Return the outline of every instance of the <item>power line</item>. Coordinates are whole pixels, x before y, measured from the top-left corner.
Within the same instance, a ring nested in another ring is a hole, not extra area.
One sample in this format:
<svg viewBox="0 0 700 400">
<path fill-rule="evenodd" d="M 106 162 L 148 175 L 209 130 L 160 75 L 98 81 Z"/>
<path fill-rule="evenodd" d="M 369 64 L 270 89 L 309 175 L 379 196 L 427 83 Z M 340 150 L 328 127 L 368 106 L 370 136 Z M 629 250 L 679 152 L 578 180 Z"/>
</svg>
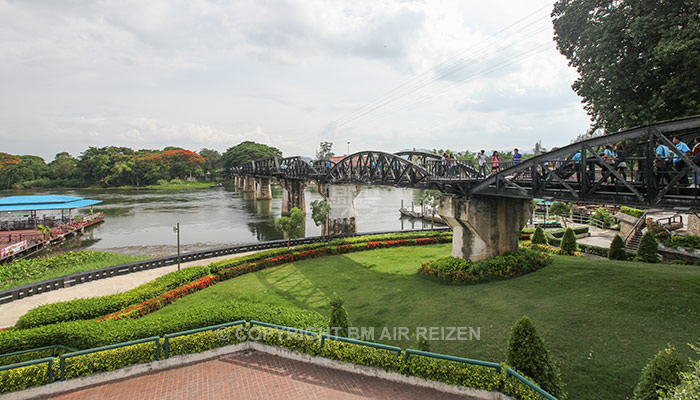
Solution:
<svg viewBox="0 0 700 400">
<path fill-rule="evenodd" d="M 342 126 L 359 119 L 391 103 L 393 103 L 402 98 L 412 94 L 413 93 L 406 93 L 395 96 L 382 102 L 363 112 L 336 124 L 335 128 Z M 436 82 L 440 82 L 446 77 L 459 71 L 463 68 L 460 67 L 438 77 L 431 77 L 428 81 L 424 80 L 413 85 L 412 92 L 416 92 Z M 497 54 L 508 49 L 519 42 L 519 39 L 513 41 L 510 43 L 502 46 L 493 52 L 492 54 Z M 549 28 L 549 24 L 526 35 L 525 38 L 535 35 Z"/>
<path fill-rule="evenodd" d="M 481 47 L 476 51 L 472 52 L 473 55 L 478 52 L 488 47 L 488 42 L 497 40 L 497 36 L 535 15 L 544 9 L 553 6 L 553 1 L 539 8 L 533 12 L 493 34 L 486 40 L 469 47 L 463 51 L 416 76 L 406 81 L 402 84 L 389 91 L 349 114 L 333 122 L 338 126 L 343 125 L 352 120 L 360 114 L 366 114 L 366 108 L 376 109 L 376 104 L 380 102 L 384 103 L 391 102 L 391 97 L 412 89 L 411 87 L 406 88 L 407 85 L 420 85 L 426 81 L 424 77 L 432 73 L 445 75 L 453 73 L 461 68 L 460 65 L 468 61 L 467 57 L 460 59 L 461 56 L 477 47 Z M 523 26 L 508 34 L 503 39 L 516 34 L 522 30 L 541 20 L 540 18 Z M 434 81 L 433 77 L 427 77 L 431 82 Z M 453 60 L 460 60 L 451 64 Z"/>
</svg>

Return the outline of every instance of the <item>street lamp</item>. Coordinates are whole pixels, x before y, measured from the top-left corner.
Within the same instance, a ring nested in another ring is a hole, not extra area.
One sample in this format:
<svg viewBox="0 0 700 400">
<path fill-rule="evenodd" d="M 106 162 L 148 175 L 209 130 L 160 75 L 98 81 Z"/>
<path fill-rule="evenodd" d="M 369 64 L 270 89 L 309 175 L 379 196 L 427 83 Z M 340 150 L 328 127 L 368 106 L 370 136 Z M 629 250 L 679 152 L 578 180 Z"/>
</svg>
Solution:
<svg viewBox="0 0 700 400">
<path fill-rule="evenodd" d="M 174 228 L 173 226 L 173 232 L 178 234 L 177 235 L 177 257 L 178 267 L 178 271 L 180 271 L 180 232 L 179 221 Z"/>
<path fill-rule="evenodd" d="M 348 149 L 347 154 L 349 157 L 350 153 L 350 141 L 348 141 L 347 143 Z"/>
</svg>

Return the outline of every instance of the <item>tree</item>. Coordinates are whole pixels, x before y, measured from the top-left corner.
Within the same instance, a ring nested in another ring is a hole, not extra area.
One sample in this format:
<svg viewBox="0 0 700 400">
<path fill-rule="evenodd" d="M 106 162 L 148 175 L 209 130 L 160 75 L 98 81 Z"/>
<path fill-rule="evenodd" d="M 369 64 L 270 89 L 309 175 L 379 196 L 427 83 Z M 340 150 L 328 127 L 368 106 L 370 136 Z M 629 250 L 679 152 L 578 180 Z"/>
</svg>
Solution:
<svg viewBox="0 0 700 400">
<path fill-rule="evenodd" d="M 542 227 L 537 227 L 530 241 L 534 244 L 542 244 L 546 245 L 547 244 L 547 240 L 545 236 L 544 231 Z"/>
<path fill-rule="evenodd" d="M 508 341 L 507 362 L 510 366 L 531 378 L 543 389 L 561 400 L 567 397 L 563 390 L 559 370 L 552 360 L 550 354 L 532 322 L 527 316 L 524 316 L 515 323 L 511 329 L 511 333 Z"/>
<path fill-rule="evenodd" d="M 292 238 L 297 238 L 304 235 L 304 229 L 305 213 L 295 206 L 290 212 L 290 217 L 281 217 L 275 220 L 275 229 L 285 234 L 288 239 L 288 250 L 290 247 Z"/>
<path fill-rule="evenodd" d="M 226 150 L 226 151 L 222 156 L 222 163 L 225 168 L 233 168 L 238 167 L 244 163 L 247 162 L 262 158 L 274 156 L 280 157 L 282 156 L 282 152 L 276 148 L 250 141 L 246 141 L 237 145 Z"/>
<path fill-rule="evenodd" d="M 327 226 L 328 221 L 330 214 L 331 206 L 324 200 L 315 200 L 310 203 L 312 210 L 312 218 L 316 226 Z M 324 236 L 324 229 L 327 233 L 327 228 L 325 229 L 322 228 L 322 236 Z"/>
<path fill-rule="evenodd" d="M 566 228 L 561 242 L 561 250 L 570 255 L 577 251 L 577 245 L 575 232 L 570 228 Z"/>
<path fill-rule="evenodd" d="M 49 239 L 51 237 L 52 233 L 53 233 L 51 228 L 47 226 L 39 224 L 35 229 L 36 231 L 42 235 L 42 240 L 46 238 L 46 235 L 49 235 Z"/>
<path fill-rule="evenodd" d="M 686 370 L 685 366 L 681 360 L 676 356 L 674 348 L 670 347 L 659 351 L 648 363 L 644 368 L 641 375 L 640 380 L 634 390 L 633 397 L 634 400 L 655 400 L 665 395 L 667 390 L 681 383 L 681 378 L 680 374 Z"/>
<path fill-rule="evenodd" d="M 332 333 L 338 336 L 342 336 L 347 337 L 350 323 L 348 314 L 343 305 L 344 302 L 340 296 L 333 292 L 333 295 L 329 301 L 331 312 L 330 329 L 332 329 Z"/>
<path fill-rule="evenodd" d="M 654 235 L 649 229 L 642 237 L 637 254 L 635 258 L 636 261 L 640 261 L 648 263 L 654 263 L 658 262 L 658 244 Z"/>
<path fill-rule="evenodd" d="M 431 219 L 431 230 L 434 230 L 434 224 L 436 207 L 438 206 L 440 202 L 441 192 L 437 190 L 427 190 L 423 192 L 421 200 L 422 204 L 426 205 L 430 208 L 432 212 Z"/>
<path fill-rule="evenodd" d="M 700 60 L 700 5 L 695 1 L 671 0 L 658 1 L 638 0 L 617 1 L 582 0 L 558 0 L 552 13 L 556 44 L 559 50 L 580 75 L 571 88 L 581 97 L 585 109 L 592 119 L 591 131 L 601 129 L 608 133 L 631 127 L 700 113 L 700 74 L 696 73 Z"/>
<path fill-rule="evenodd" d="M 213 149 L 204 148 L 199 151 L 199 155 L 204 159 L 204 164 L 203 168 L 207 171 L 214 177 L 217 175 L 217 171 L 222 168 L 222 155 L 218 151 Z"/>
<path fill-rule="evenodd" d="M 316 153 L 316 159 L 319 160 L 327 160 L 334 156 L 335 155 L 332 151 L 333 142 L 325 142 L 325 141 L 320 143 L 320 147 L 318 151 Z"/>
<path fill-rule="evenodd" d="M 59 179 L 67 179 L 76 173 L 75 169 L 78 163 L 78 160 L 72 157 L 69 153 L 65 152 L 61 152 L 56 154 L 54 160 L 48 164 L 49 170 L 49 177 L 54 180 Z"/>
<path fill-rule="evenodd" d="M 567 218 L 571 215 L 571 211 L 572 205 L 566 202 L 555 201 L 550 208 L 550 212 L 553 214 L 561 217 L 565 227 L 567 227 Z"/>
<path fill-rule="evenodd" d="M 611 243 L 608 254 L 608 258 L 611 260 L 626 260 L 627 258 L 624 241 L 620 235 L 615 235 L 615 236 Z"/>
</svg>

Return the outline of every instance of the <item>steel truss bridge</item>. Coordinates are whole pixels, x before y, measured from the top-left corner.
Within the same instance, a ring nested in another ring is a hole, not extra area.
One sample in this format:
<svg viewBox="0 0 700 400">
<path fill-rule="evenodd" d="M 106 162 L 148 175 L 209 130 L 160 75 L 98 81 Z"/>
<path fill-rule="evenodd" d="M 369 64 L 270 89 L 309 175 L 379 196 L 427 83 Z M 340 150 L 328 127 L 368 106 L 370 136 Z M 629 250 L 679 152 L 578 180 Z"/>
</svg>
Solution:
<svg viewBox="0 0 700 400">
<path fill-rule="evenodd" d="M 312 180 L 322 184 L 346 184 L 381 185 L 439 190 L 443 193 L 468 198 L 472 196 L 495 196 L 517 198 L 536 198 L 584 203 L 600 203 L 694 211 L 700 211 L 700 189 L 691 186 L 693 173 L 700 175 L 700 169 L 691 155 L 682 154 L 671 141 L 673 137 L 678 137 L 692 148 L 694 138 L 700 135 L 700 115 L 633 128 L 572 144 L 534 157 L 516 164 L 500 161 L 501 170 L 492 171 L 490 157 L 487 157 L 487 166 L 480 171 L 476 166 L 459 162 L 444 163 L 439 155 L 420 152 L 401 152 L 393 154 L 376 151 L 363 151 L 352 154 L 335 163 L 322 162 L 308 163 L 298 156 L 282 158 L 272 157 L 249 162 L 233 170 L 234 175 L 273 179 L 296 180 Z M 622 145 L 624 156 L 606 160 L 602 155 L 606 145 Z M 657 140 L 668 147 L 672 156 L 660 163 L 655 158 Z"/>
</svg>

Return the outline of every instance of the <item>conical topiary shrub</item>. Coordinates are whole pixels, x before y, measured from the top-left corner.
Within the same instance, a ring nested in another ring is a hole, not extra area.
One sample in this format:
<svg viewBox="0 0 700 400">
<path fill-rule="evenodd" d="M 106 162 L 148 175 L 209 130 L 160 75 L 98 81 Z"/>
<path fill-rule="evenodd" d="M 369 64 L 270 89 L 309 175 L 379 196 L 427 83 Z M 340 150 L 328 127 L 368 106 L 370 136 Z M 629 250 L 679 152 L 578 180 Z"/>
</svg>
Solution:
<svg viewBox="0 0 700 400">
<path fill-rule="evenodd" d="M 684 364 L 676 355 L 673 347 L 658 351 L 660 352 L 643 368 L 640 380 L 634 390 L 633 397 L 634 400 L 654 400 L 662 398 L 657 392 L 661 390 L 664 393 L 671 388 L 679 384 L 681 379 L 680 374 L 686 369 Z"/>
<path fill-rule="evenodd" d="M 611 243 L 608 254 L 608 258 L 611 260 L 626 260 L 627 258 L 624 241 L 619 234 L 615 236 Z"/>
<path fill-rule="evenodd" d="M 566 228 L 566 229 L 561 242 L 561 249 L 567 254 L 573 254 L 577 249 L 576 236 L 572 228 Z"/>
<path fill-rule="evenodd" d="M 635 260 L 650 263 L 654 263 L 658 262 L 658 244 L 654 235 L 651 231 L 647 231 L 643 236 L 640 242 L 639 248 Z"/>
<path fill-rule="evenodd" d="M 349 319 L 348 314 L 343 305 L 344 302 L 341 297 L 334 293 L 329 302 L 331 309 L 331 318 L 330 325 L 331 333 L 340 336 L 348 337 L 349 328 Z"/>
<path fill-rule="evenodd" d="M 559 370 L 552 361 L 550 354 L 546 348 L 534 325 L 527 316 L 523 316 L 513 325 L 508 343 L 507 363 L 513 368 L 531 378 L 543 389 L 559 399 L 567 398 L 562 388 Z"/>
<path fill-rule="evenodd" d="M 547 241 L 545 236 L 544 231 L 541 227 L 537 227 L 530 241 L 534 244 L 542 244 L 546 245 Z"/>
</svg>

